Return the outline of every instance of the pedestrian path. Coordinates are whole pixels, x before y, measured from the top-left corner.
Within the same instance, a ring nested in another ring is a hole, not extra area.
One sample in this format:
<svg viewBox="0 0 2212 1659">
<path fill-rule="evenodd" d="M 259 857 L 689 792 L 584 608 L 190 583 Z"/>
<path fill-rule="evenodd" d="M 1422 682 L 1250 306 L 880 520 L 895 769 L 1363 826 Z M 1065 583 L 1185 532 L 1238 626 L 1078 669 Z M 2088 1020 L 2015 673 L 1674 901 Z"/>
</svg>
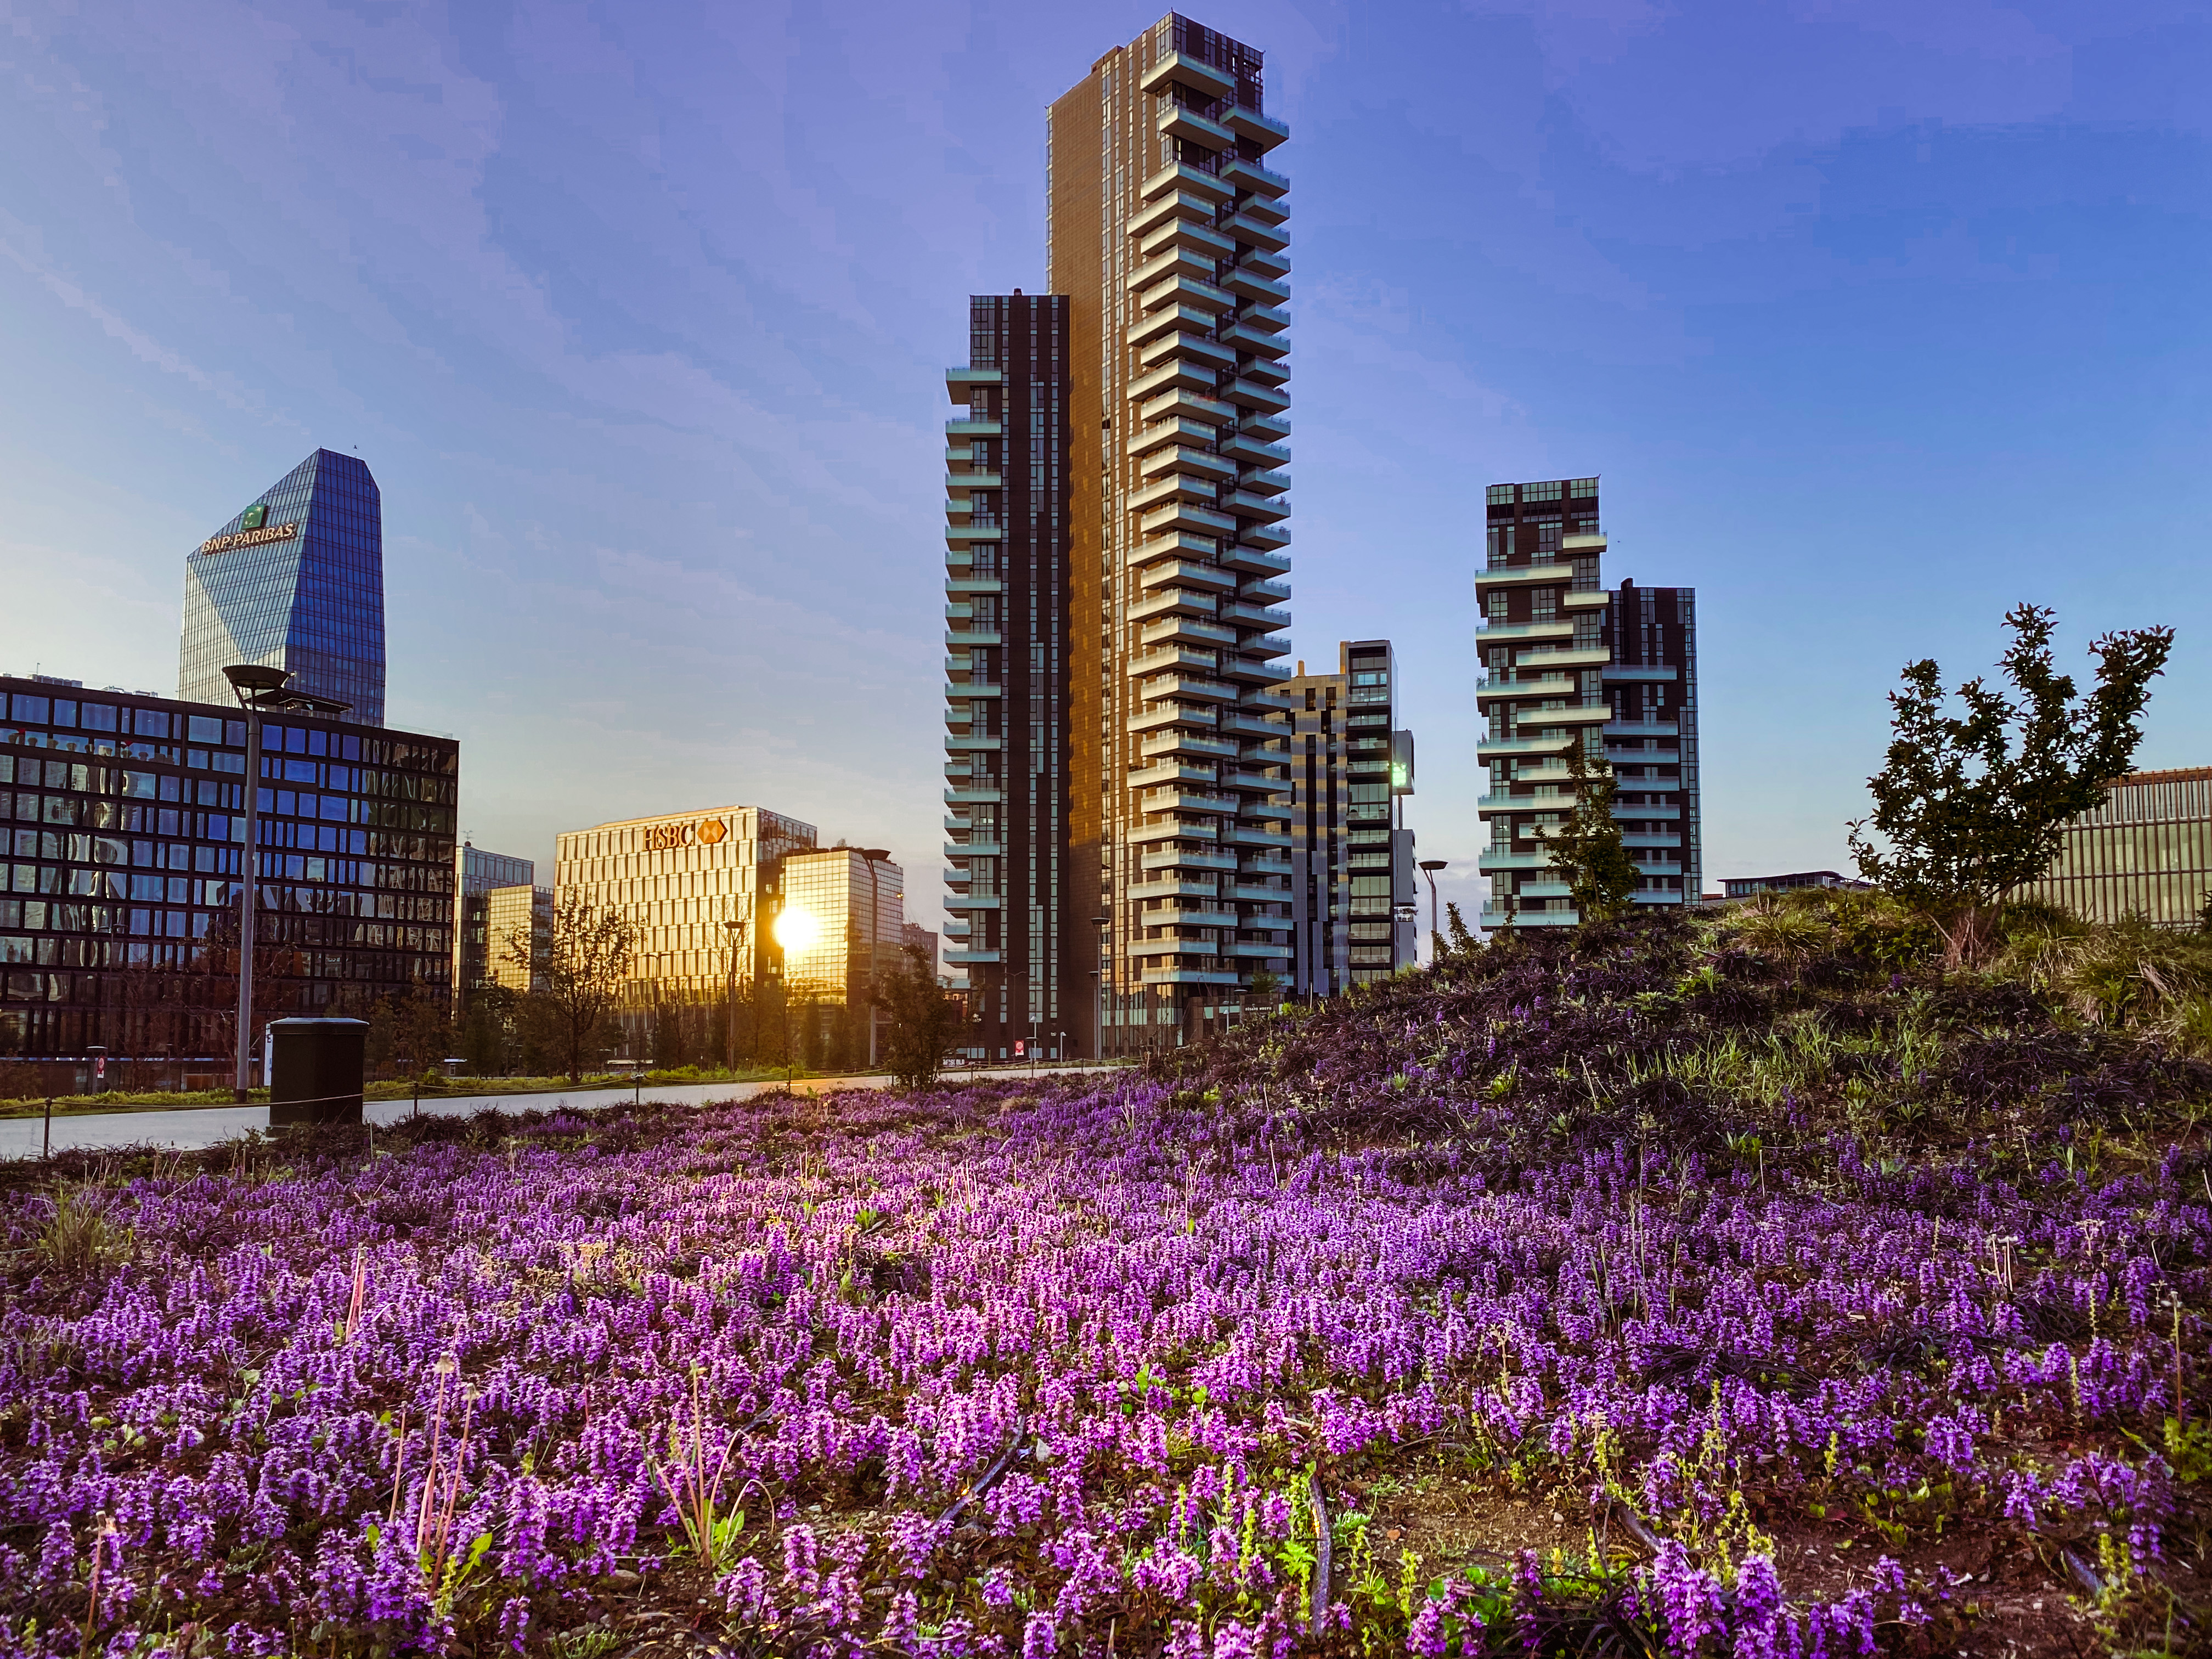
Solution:
<svg viewBox="0 0 2212 1659">
<path fill-rule="evenodd" d="M 269 1127 L 266 1104 L 57 1116 L 51 1121 L 52 1151 L 139 1146 L 178 1150 L 201 1150 Z M 465 1117 L 489 1108 L 513 1112 L 598 1109 L 644 1099 L 664 1103 L 690 1104 L 739 1100 L 785 1086 L 780 1079 L 646 1087 L 642 1091 L 599 1088 L 529 1094 L 498 1094 L 423 1099 L 418 1108 L 423 1115 Z M 0 1120 L 0 1158 L 38 1158 L 44 1143 L 46 1120 L 34 1117 Z M 889 1087 L 890 1079 L 878 1075 L 802 1078 L 792 1085 L 798 1093 L 819 1094 L 840 1089 Z M 409 1100 L 366 1102 L 364 1120 L 379 1127 L 401 1121 L 418 1109 Z M 978 1079 L 1015 1080 L 1034 1073 L 1000 1068 L 975 1074 Z M 1043 1066 L 1044 1074 L 1091 1068 Z"/>
</svg>

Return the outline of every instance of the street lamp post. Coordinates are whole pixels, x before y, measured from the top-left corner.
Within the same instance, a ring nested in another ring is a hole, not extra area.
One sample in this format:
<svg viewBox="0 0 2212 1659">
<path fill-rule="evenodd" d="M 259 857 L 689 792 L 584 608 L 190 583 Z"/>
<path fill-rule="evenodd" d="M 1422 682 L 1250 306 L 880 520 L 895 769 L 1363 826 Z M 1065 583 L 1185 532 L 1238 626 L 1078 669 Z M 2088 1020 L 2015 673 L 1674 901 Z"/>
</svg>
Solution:
<svg viewBox="0 0 2212 1659">
<path fill-rule="evenodd" d="M 285 688 L 293 677 L 290 672 L 262 665 L 228 665 L 223 671 L 245 714 L 247 731 L 247 765 L 244 791 L 245 830 L 241 854 L 240 960 L 234 1099 L 241 1103 L 248 1099 L 252 1047 L 252 1019 L 258 878 L 258 797 L 261 768 L 264 712 L 269 709 L 294 710 L 329 717 L 349 712 L 349 704 L 301 693 L 287 693 Z"/>
<path fill-rule="evenodd" d="M 1440 935 L 1438 922 L 1436 872 L 1448 867 L 1448 861 L 1438 860 L 1420 860 L 1418 867 L 1426 875 L 1431 893 L 1431 919 L 1432 957 Z"/>
</svg>

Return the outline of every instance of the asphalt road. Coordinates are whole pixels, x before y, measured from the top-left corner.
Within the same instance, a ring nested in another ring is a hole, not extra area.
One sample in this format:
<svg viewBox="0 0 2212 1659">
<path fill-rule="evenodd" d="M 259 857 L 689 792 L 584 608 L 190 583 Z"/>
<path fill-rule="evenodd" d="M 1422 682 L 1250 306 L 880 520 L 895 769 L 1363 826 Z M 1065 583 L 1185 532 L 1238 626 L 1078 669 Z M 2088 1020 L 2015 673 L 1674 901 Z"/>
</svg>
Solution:
<svg viewBox="0 0 2212 1659">
<path fill-rule="evenodd" d="M 269 1126 L 266 1104 L 58 1116 L 51 1122 L 53 1151 L 134 1146 L 188 1150 L 213 1146 Z M 564 1092 L 447 1097 L 422 1100 L 419 1109 L 426 1115 L 469 1116 L 487 1108 L 518 1112 L 569 1108 L 582 1112 L 626 1103 L 642 1096 L 617 1090 L 594 1089 Z M 772 1080 L 658 1087 L 643 1091 L 656 1102 L 690 1104 L 744 1099 L 784 1085 Z M 0 1159 L 40 1157 L 46 1127 L 43 1118 L 0 1119 Z M 800 1079 L 794 1086 L 798 1092 L 817 1094 L 838 1089 L 886 1087 L 890 1079 L 880 1075 Z M 413 1102 L 368 1101 L 364 1109 L 365 1121 L 380 1126 L 402 1121 L 416 1109 Z M 971 1074 L 978 1079 L 1010 1080 L 1030 1074 L 1020 1067 L 995 1067 Z M 1042 1068 L 1044 1074 L 1093 1068 L 1072 1066 Z"/>
</svg>

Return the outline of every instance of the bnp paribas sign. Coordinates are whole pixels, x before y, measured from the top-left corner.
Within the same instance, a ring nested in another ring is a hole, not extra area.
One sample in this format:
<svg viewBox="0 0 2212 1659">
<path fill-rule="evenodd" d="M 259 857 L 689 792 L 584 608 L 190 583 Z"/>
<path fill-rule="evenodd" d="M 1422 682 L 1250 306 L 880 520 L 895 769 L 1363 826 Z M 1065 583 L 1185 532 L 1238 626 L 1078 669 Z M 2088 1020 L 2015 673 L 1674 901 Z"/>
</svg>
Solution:
<svg viewBox="0 0 2212 1659">
<path fill-rule="evenodd" d="M 197 550 L 202 556 L 288 540 L 297 534 L 301 526 L 296 521 L 272 526 L 267 523 L 268 509 L 265 503 L 253 506 L 242 515 L 239 531 L 208 539 Z"/>
</svg>

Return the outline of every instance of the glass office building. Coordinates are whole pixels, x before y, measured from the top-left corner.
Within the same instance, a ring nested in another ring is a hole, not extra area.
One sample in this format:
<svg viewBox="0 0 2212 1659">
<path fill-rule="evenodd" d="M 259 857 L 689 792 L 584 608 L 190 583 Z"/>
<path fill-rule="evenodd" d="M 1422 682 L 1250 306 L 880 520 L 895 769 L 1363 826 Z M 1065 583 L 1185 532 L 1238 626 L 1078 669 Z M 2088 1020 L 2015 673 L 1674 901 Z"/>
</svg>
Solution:
<svg viewBox="0 0 2212 1659">
<path fill-rule="evenodd" d="M 486 983 L 510 983 L 510 976 L 499 971 L 505 933 L 493 931 L 489 920 L 488 900 L 494 890 L 514 887 L 530 889 L 534 882 L 534 862 L 527 859 L 488 852 L 465 842 L 456 854 L 455 908 L 455 985 L 464 995 Z"/>
<path fill-rule="evenodd" d="M 344 703 L 356 725 L 381 726 L 385 716 L 386 661 L 380 492 L 360 458 L 319 449 L 187 556 L 179 695 L 181 701 L 227 704 L 233 699 L 224 667 L 247 663 L 284 669 L 294 676 L 287 690 Z"/>
<path fill-rule="evenodd" d="M 246 766 L 246 724 L 238 707 L 61 688 L 35 680 L 0 678 L 0 823 L 6 834 L 0 891 L 0 1055 L 67 1058 L 99 1044 L 114 1055 L 226 1054 L 233 1044 Z M 446 998 L 452 978 L 459 745 L 453 740 L 287 713 L 266 716 L 258 809 L 257 1022 L 301 1012 L 364 1012 L 379 996 L 412 990 Z"/>
<path fill-rule="evenodd" d="M 808 943 L 784 951 L 783 974 L 792 994 L 823 1003 L 856 1005 L 866 1000 L 871 971 L 889 972 L 898 964 L 904 945 L 902 869 L 887 860 L 866 860 L 855 848 L 835 848 L 789 854 L 782 860 L 779 897 L 783 910 L 805 912 L 811 920 Z"/>
<path fill-rule="evenodd" d="M 2212 769 L 2180 769 L 2132 774 L 2112 785 L 2103 805 L 2066 824 L 2059 853 L 2043 880 L 2019 890 L 2017 896 L 2054 904 L 2086 921 L 2111 923 L 2135 915 L 2163 927 L 2194 927 L 2212 891 Z"/>
<path fill-rule="evenodd" d="M 521 994 L 542 988 L 537 969 L 552 938 L 553 895 L 550 889 L 526 884 L 493 888 L 480 898 L 484 938 L 483 977 L 471 989 L 487 982 Z M 528 961 L 516 959 L 516 950 L 528 951 Z"/>
</svg>

